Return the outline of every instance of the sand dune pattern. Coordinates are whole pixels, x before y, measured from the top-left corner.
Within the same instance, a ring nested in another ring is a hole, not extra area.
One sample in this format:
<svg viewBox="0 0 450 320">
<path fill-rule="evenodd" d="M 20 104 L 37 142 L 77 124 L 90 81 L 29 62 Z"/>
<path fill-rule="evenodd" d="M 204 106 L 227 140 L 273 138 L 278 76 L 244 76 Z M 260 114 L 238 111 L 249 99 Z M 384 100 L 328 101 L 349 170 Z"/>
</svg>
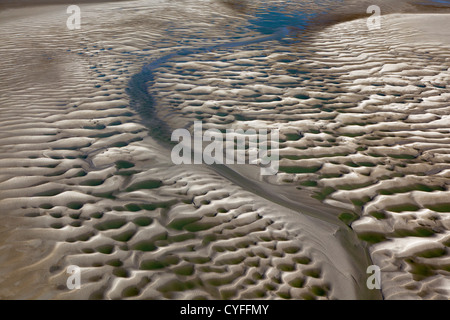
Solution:
<svg viewBox="0 0 450 320">
<path fill-rule="evenodd" d="M 0 255 L 0 297 L 8 298 L 175 299 L 235 299 L 239 298 L 350 299 L 371 296 L 365 287 L 364 267 L 371 263 L 362 255 L 356 260 L 351 254 L 362 250 L 356 241 L 345 246 L 340 237 L 345 223 L 323 221 L 272 202 L 242 188 L 206 166 L 175 166 L 170 163 L 170 153 L 148 135 L 144 110 L 132 110 L 126 90 L 130 78 L 149 62 L 171 53 L 172 48 L 196 48 L 260 36 L 256 31 L 247 29 L 245 19 L 228 19 L 232 12 L 216 3 L 191 3 L 182 9 L 175 3 L 156 4 L 150 1 L 141 7 L 136 2 L 90 6 L 83 17 L 83 28 L 75 33 L 60 28 L 66 17 L 57 10 L 46 10 L 29 18 L 2 21 L 0 57 L 7 62 L 0 70 L 2 82 L 0 148 L 0 207 L 3 218 Z M 266 182 L 301 192 L 311 192 L 316 199 L 343 210 L 340 216 L 370 247 L 371 260 L 382 268 L 382 291 L 384 298 L 448 298 L 448 248 L 450 244 L 448 186 L 450 164 L 448 152 L 449 49 L 439 44 L 414 46 L 407 41 L 411 31 L 394 26 L 395 17 L 389 16 L 390 26 L 377 33 L 367 31 L 364 20 L 343 23 L 301 38 L 301 44 L 282 45 L 277 41 L 250 44 L 242 48 L 226 48 L 174 57 L 155 69 L 148 93 L 154 100 L 153 114 L 171 128 L 189 127 L 195 119 L 218 129 L 256 127 L 281 129 L 281 172 Z M 69 264 L 82 267 L 82 289 L 71 291 L 65 286 Z"/>
<path fill-rule="evenodd" d="M 162 67 L 153 87 L 163 119 L 177 127 L 183 120 L 187 124 L 200 119 L 212 127 L 224 130 L 231 126 L 235 128 L 262 127 L 278 128 L 284 136 L 280 149 L 282 172 L 271 182 L 290 183 L 314 191 L 314 197 L 342 209 L 341 219 L 351 225 L 361 239 L 372 244 L 370 251 L 374 262 L 382 267 L 383 293 L 386 298 L 447 298 L 449 289 L 448 276 L 450 270 L 448 248 L 450 239 L 448 213 L 450 209 L 448 185 L 450 162 L 448 151 L 449 133 L 448 103 L 450 96 L 448 84 L 450 76 L 448 46 L 434 43 L 419 45 L 410 44 L 412 31 L 403 29 L 398 16 L 392 15 L 382 21 L 390 26 L 379 31 L 367 31 L 364 19 L 335 25 L 310 37 L 302 37 L 301 45 L 287 49 L 275 42 L 233 52 L 213 52 L 196 56 L 190 62 L 181 58 Z M 448 19 L 444 14 L 438 19 Z"/>
</svg>

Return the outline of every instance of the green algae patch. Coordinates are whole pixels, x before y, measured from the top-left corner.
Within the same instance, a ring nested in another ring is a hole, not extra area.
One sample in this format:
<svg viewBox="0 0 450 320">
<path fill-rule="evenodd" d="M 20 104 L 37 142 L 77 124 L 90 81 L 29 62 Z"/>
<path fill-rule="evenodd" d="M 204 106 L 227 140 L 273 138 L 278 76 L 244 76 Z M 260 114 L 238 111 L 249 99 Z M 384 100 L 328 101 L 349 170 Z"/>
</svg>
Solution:
<svg viewBox="0 0 450 320">
<path fill-rule="evenodd" d="M 79 202 L 70 202 L 72 203 L 68 203 L 67 206 L 69 209 L 78 210 L 82 208 L 84 204 Z"/>
<path fill-rule="evenodd" d="M 155 251 L 157 248 L 157 246 L 155 246 L 154 242 L 150 241 L 142 241 L 134 245 L 132 249 L 135 250 L 139 251 L 148 252 Z"/>
<path fill-rule="evenodd" d="M 304 270 L 303 273 L 306 277 L 307 276 L 314 278 L 320 278 L 321 276 L 321 270 L 319 269 L 310 269 L 308 270 Z"/>
<path fill-rule="evenodd" d="M 324 187 L 320 192 L 316 192 L 312 197 L 320 201 L 323 201 L 330 195 L 337 190 L 331 187 Z"/>
<path fill-rule="evenodd" d="M 115 162 L 115 164 L 117 169 L 127 169 L 131 168 L 135 166 L 134 164 L 128 161 L 122 160 Z"/>
<path fill-rule="evenodd" d="M 142 210 L 141 206 L 137 204 L 131 203 L 124 206 L 124 208 L 128 211 L 132 212 L 136 212 Z"/>
<path fill-rule="evenodd" d="M 94 227 L 98 230 L 101 231 L 112 229 L 118 229 L 124 225 L 126 224 L 126 220 L 122 219 L 115 219 L 113 220 L 105 221 L 95 225 Z"/>
<path fill-rule="evenodd" d="M 201 219 L 198 217 L 186 217 L 184 218 L 177 218 L 171 221 L 168 225 L 168 227 L 177 230 L 182 230 L 185 226 L 197 221 Z"/>
<path fill-rule="evenodd" d="M 320 286 L 312 286 L 311 289 L 311 293 L 315 295 L 316 296 L 326 296 L 327 294 L 327 290 Z"/>
<path fill-rule="evenodd" d="M 197 232 L 207 230 L 212 228 L 216 226 L 221 223 L 215 223 L 209 222 L 211 223 L 201 222 L 195 222 L 185 225 L 184 228 L 185 230 L 191 232 Z"/>
<path fill-rule="evenodd" d="M 314 173 L 318 171 L 321 167 L 319 166 L 306 167 L 296 166 L 280 166 L 279 170 L 286 173 L 298 174 L 307 173 Z"/>
<path fill-rule="evenodd" d="M 278 269 L 284 272 L 292 272 L 296 270 L 295 265 L 287 264 L 280 264 L 279 266 L 278 264 Z"/>
<path fill-rule="evenodd" d="M 117 235 L 113 236 L 112 238 L 117 241 L 123 242 L 127 242 L 128 241 L 133 237 L 136 232 L 133 230 L 129 230 Z"/>
<path fill-rule="evenodd" d="M 442 213 L 450 213 L 450 203 L 445 203 L 443 204 L 429 205 L 425 207 L 427 208 L 434 211 Z"/>
<path fill-rule="evenodd" d="M 295 288 L 303 288 L 303 287 L 305 283 L 305 279 L 301 277 L 299 277 L 289 282 L 289 285 Z"/>
<path fill-rule="evenodd" d="M 98 186 L 104 183 L 104 180 L 102 179 L 89 179 L 91 180 L 87 180 L 80 183 L 80 185 L 87 186 Z"/>
<path fill-rule="evenodd" d="M 114 250 L 114 246 L 112 245 L 102 245 L 104 246 L 97 247 L 96 250 L 101 253 L 106 254 L 111 254 Z"/>
<path fill-rule="evenodd" d="M 32 196 L 39 197 L 48 197 L 55 196 L 63 192 L 63 190 L 61 189 L 51 189 L 53 190 L 49 190 L 42 192 L 38 193 Z"/>
<path fill-rule="evenodd" d="M 194 265 L 190 264 L 185 265 L 181 266 L 174 268 L 173 267 L 173 272 L 178 275 L 184 276 L 188 276 L 193 275 L 195 270 Z"/>
<path fill-rule="evenodd" d="M 358 234 L 358 237 L 362 240 L 371 244 L 373 244 L 381 242 L 386 240 L 386 237 L 382 234 L 371 232 L 367 232 L 369 233 L 364 233 Z"/>
<path fill-rule="evenodd" d="M 410 159 L 408 160 L 414 159 L 418 156 L 414 155 L 406 154 L 397 154 L 399 155 L 393 154 L 392 154 L 388 155 L 388 156 L 395 159 Z"/>
<path fill-rule="evenodd" d="M 403 204 L 401 205 L 391 206 L 386 208 L 387 211 L 397 212 L 398 213 L 408 211 L 418 211 L 420 208 L 417 206 L 413 204 Z"/>
<path fill-rule="evenodd" d="M 371 212 L 368 214 L 379 220 L 387 219 L 386 218 L 386 214 L 383 212 L 377 211 L 373 211 L 375 212 Z"/>
<path fill-rule="evenodd" d="M 435 234 L 432 230 L 432 229 L 424 227 L 418 227 L 412 230 L 396 230 L 395 235 L 395 236 L 400 237 L 411 237 L 409 236 L 418 237 L 430 237 L 434 235 Z"/>
<path fill-rule="evenodd" d="M 413 259 L 406 259 L 405 261 L 407 262 L 410 268 L 410 273 L 413 274 L 413 279 L 417 281 L 420 281 L 425 279 L 434 275 L 435 273 L 432 267 L 428 265 L 415 262 Z"/>
<path fill-rule="evenodd" d="M 130 192 L 143 189 L 153 189 L 158 188 L 162 185 L 162 181 L 160 180 L 147 180 L 145 181 L 139 182 L 134 184 L 130 186 L 125 190 L 128 192 Z"/>
<path fill-rule="evenodd" d="M 371 200 L 371 198 L 367 196 L 366 196 L 361 199 L 351 199 L 351 201 L 354 205 L 358 207 L 362 207 Z"/>
<path fill-rule="evenodd" d="M 293 259 L 294 261 L 295 262 L 303 265 L 307 265 L 311 263 L 311 259 L 307 257 L 298 257 Z"/>
<path fill-rule="evenodd" d="M 180 260 L 179 258 L 175 256 L 170 255 L 168 256 L 162 257 L 158 259 L 152 259 L 146 260 L 141 263 L 140 268 L 142 270 L 159 270 L 169 266 L 172 265 L 178 264 Z"/>
<path fill-rule="evenodd" d="M 339 219 L 347 225 L 349 226 L 360 217 L 357 214 L 349 212 L 342 212 L 338 217 Z"/>
<path fill-rule="evenodd" d="M 358 189 L 364 188 L 372 185 L 374 183 L 372 182 L 366 182 L 368 183 L 354 184 L 340 185 L 336 187 L 337 189 L 342 190 L 349 190 L 347 191 Z"/>
<path fill-rule="evenodd" d="M 165 266 L 165 264 L 155 260 L 146 260 L 148 261 L 143 261 L 140 266 L 140 269 L 143 270 L 156 270 L 163 269 Z"/>
<path fill-rule="evenodd" d="M 299 140 L 302 136 L 300 134 L 294 133 L 288 133 L 290 134 L 285 134 L 286 140 L 289 141 L 295 141 Z"/>
<path fill-rule="evenodd" d="M 301 186 L 308 187 L 315 187 L 317 186 L 317 182 L 316 181 L 308 180 L 309 181 L 304 181 L 300 183 Z"/>
<path fill-rule="evenodd" d="M 125 288 L 122 292 L 122 296 L 125 297 L 131 297 L 138 296 L 139 294 L 139 290 L 138 288 L 134 286 L 132 286 Z"/>
<path fill-rule="evenodd" d="M 416 184 L 414 185 L 396 188 L 384 189 L 379 190 L 380 195 L 391 195 L 399 193 L 405 193 L 413 191 L 433 192 L 434 191 L 442 191 L 445 189 L 439 186 L 429 186 L 421 184 Z"/>
<path fill-rule="evenodd" d="M 133 223 L 138 226 L 143 227 L 147 226 L 153 223 L 153 219 L 149 217 L 139 217 L 135 219 L 134 218 Z"/>
<path fill-rule="evenodd" d="M 436 249 L 431 249 L 420 252 L 422 253 L 417 254 L 418 257 L 429 258 L 434 258 L 441 257 L 445 255 L 446 255 L 447 251 L 445 248 L 434 248 Z"/>
<path fill-rule="evenodd" d="M 113 273 L 114 276 L 124 278 L 128 278 L 129 276 L 129 272 L 124 268 L 114 268 Z"/>
</svg>

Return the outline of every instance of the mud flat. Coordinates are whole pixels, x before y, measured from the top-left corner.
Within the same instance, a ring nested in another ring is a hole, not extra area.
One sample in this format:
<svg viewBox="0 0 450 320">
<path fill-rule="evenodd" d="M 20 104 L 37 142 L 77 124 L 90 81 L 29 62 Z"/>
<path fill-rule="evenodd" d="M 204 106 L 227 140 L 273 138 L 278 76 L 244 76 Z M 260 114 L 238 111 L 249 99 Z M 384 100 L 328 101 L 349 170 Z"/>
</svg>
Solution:
<svg viewBox="0 0 450 320">
<path fill-rule="evenodd" d="M 2 20 L 7 11 L 0 13 L 1 28 L 0 109 L 0 213 L 2 217 L 0 256 L 0 298 L 69 299 L 341 299 L 380 298 L 379 293 L 367 290 L 365 270 L 372 260 L 382 268 L 382 291 L 385 298 L 448 298 L 448 197 L 448 107 L 449 51 L 446 42 L 431 45 L 408 40 L 415 32 L 405 16 L 386 16 L 381 31 L 368 32 L 364 19 L 343 23 L 299 39 L 297 33 L 287 33 L 288 45 L 277 40 L 257 41 L 262 35 L 248 24 L 248 16 L 215 2 L 132 1 L 82 6 L 82 29 L 73 31 L 65 29 L 67 15 L 61 6 L 47 7 L 29 19 L 30 9 L 10 9 L 18 18 Z M 218 128 L 278 128 L 281 132 L 281 173 L 266 180 L 246 175 L 247 170 L 201 166 L 174 166 L 170 160 L 170 150 L 148 135 L 156 131 L 150 126 L 162 123 L 170 128 L 190 127 L 194 120 L 202 120 L 206 126 Z M 151 107 L 132 108 L 129 80 L 158 58 L 165 61 L 153 68 L 147 94 L 152 100 Z M 81 289 L 71 291 L 66 286 L 68 265 L 81 266 Z M 216 46 L 244 40 L 250 41 L 244 47 Z M 371 259 L 365 254 L 364 243 L 370 244 Z M 163 57 L 184 50 L 191 54 Z M 316 199 L 305 200 L 305 194 L 312 194 Z M 215 46 L 215 50 L 198 50 Z"/>
<path fill-rule="evenodd" d="M 3 220 L 0 253 L 0 296 L 4 298 L 53 299 L 161 299 L 210 298 L 223 299 L 254 298 L 287 299 L 354 299 L 374 296 L 365 287 L 365 268 L 370 262 L 358 240 L 340 223 L 329 223 L 276 203 L 248 191 L 206 166 L 173 166 L 169 158 L 170 152 L 149 137 L 140 114 L 130 107 L 130 98 L 126 93 L 130 78 L 152 59 L 164 56 L 173 49 L 188 48 L 230 41 L 241 35 L 231 31 L 246 23 L 244 18 L 229 19 L 233 12 L 218 4 L 193 2 L 188 6 L 170 2 L 144 2 L 94 4 L 82 7 L 83 17 L 81 30 L 70 31 L 65 28 L 66 14 L 60 7 L 47 7 L 29 19 L 30 9 L 14 9 L 15 19 L 2 20 L 1 70 L 0 211 Z M 79 290 L 70 291 L 66 286 L 68 265 L 81 266 L 82 283 Z M 257 32 L 247 30 L 245 36 L 255 37 Z"/>
<path fill-rule="evenodd" d="M 450 162 L 448 151 L 450 136 L 448 112 L 450 67 L 448 14 L 394 14 L 383 16 L 381 30 L 368 31 L 365 18 L 337 24 L 311 35 L 301 36 L 299 45 L 281 46 L 276 41 L 248 46 L 244 49 L 231 52 L 227 50 L 196 54 L 188 65 L 182 57 L 162 67 L 153 86 L 160 110 L 158 115 L 173 127 L 185 126 L 202 119 L 211 128 L 279 128 L 283 139 L 280 148 L 282 173 L 268 179 L 271 183 L 293 185 L 313 192 L 315 198 L 342 209 L 340 219 L 351 226 L 361 239 L 369 244 L 372 260 L 382 268 L 382 292 L 386 299 L 412 298 L 447 299 L 449 295 L 449 191 L 448 187 Z"/>
</svg>

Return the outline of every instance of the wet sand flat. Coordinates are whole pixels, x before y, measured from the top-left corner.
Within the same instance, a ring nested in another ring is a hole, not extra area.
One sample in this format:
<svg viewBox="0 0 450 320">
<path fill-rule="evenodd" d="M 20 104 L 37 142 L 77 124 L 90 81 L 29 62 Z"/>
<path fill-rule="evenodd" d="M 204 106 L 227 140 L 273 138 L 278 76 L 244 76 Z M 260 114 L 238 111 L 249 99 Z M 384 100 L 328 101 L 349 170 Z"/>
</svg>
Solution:
<svg viewBox="0 0 450 320">
<path fill-rule="evenodd" d="M 286 31 L 283 44 L 278 38 L 269 39 L 248 25 L 246 13 L 238 15 L 234 8 L 215 2 L 129 1 L 82 5 L 82 29 L 70 31 L 65 26 L 67 16 L 60 6 L 50 6 L 36 14 L 25 8 L 0 11 L 2 66 L 0 70 L 0 213 L 2 217 L 0 256 L 0 297 L 18 299 L 348 299 L 449 298 L 448 271 L 448 185 L 450 129 L 448 119 L 449 79 L 450 75 L 448 34 L 438 27 L 448 20 L 448 15 L 385 15 L 379 31 L 367 31 L 366 18 L 343 22 L 312 33 Z M 264 179 L 246 168 L 175 165 L 170 160 L 170 149 L 155 134 L 162 123 L 167 129 L 189 128 L 196 119 L 204 122 L 206 128 L 278 128 L 281 134 L 279 174 Z M 153 105 L 136 107 L 130 80 L 157 59 L 146 87 Z M 382 292 L 366 288 L 366 267 L 374 263 L 382 268 Z M 72 292 L 66 286 L 68 265 L 82 267 L 82 287 Z M 233 47 L 228 44 L 244 40 L 249 43 Z M 1 20 L 9 11 L 17 18 Z"/>
</svg>

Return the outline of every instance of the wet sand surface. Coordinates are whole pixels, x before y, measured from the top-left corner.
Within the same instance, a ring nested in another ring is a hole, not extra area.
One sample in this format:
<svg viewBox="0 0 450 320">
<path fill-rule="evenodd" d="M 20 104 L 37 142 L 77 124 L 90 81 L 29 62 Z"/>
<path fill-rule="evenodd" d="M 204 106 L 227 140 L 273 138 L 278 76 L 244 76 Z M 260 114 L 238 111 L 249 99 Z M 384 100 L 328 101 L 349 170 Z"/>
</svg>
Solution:
<svg viewBox="0 0 450 320">
<path fill-rule="evenodd" d="M 448 114 L 450 60 L 448 33 L 436 27 L 449 21 L 446 14 L 394 14 L 382 16 L 382 29 L 368 31 L 365 18 L 338 23 L 313 32 L 304 32 L 303 20 L 293 29 L 291 19 L 274 37 L 267 30 L 266 16 L 258 18 L 258 4 L 263 12 L 265 2 L 240 9 L 220 2 L 131 1 L 82 5 L 82 29 L 67 30 L 65 5 L 10 9 L 0 12 L 2 66 L 0 70 L 0 212 L 2 216 L 0 258 L 0 297 L 36 299 L 183 299 L 202 298 L 225 299 L 352 299 L 403 298 L 448 299 L 449 292 L 448 149 L 450 134 Z M 276 176 L 260 177 L 257 170 L 241 166 L 173 165 L 165 139 L 173 128 L 191 128 L 195 120 L 201 120 L 206 128 L 267 128 L 280 130 L 280 171 Z M 373 263 L 382 268 L 382 291 L 366 289 L 366 268 Z M 66 286 L 68 265 L 82 267 L 82 287 L 71 292 Z M 132 80 L 151 69 L 151 77 L 145 79 L 145 100 L 135 96 Z M 299 7 L 288 2 L 288 10 L 309 11 L 318 6 L 312 0 Z"/>
</svg>

